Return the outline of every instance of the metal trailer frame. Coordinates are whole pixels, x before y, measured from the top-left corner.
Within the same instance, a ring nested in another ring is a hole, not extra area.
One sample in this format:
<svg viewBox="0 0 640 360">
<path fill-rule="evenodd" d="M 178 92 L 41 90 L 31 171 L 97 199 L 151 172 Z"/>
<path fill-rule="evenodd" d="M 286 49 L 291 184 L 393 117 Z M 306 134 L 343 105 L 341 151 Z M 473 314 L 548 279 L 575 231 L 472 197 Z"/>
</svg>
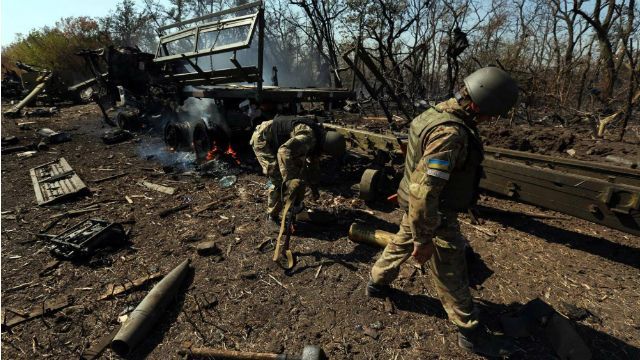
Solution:
<svg viewBox="0 0 640 360">
<path fill-rule="evenodd" d="M 640 170 L 587 161 L 561 158 L 487 146 L 483 163 L 484 174 L 479 183 L 481 189 L 518 201 L 553 210 L 638 236 L 640 236 Z M 406 148 L 407 138 L 377 133 L 330 124 L 323 125 L 342 134 L 353 149 L 370 154 L 380 151 L 401 156 Z M 374 179 L 364 177 L 373 174 L 365 172 L 361 184 L 370 185 Z M 370 198 L 372 189 L 367 188 L 364 193 Z"/>
</svg>

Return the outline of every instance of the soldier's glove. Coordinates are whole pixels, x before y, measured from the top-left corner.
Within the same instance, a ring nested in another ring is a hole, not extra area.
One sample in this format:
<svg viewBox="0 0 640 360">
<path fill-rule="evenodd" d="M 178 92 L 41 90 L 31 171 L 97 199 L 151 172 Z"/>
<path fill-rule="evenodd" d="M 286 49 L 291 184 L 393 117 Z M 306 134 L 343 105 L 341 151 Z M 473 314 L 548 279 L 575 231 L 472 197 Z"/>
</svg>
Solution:
<svg viewBox="0 0 640 360">
<path fill-rule="evenodd" d="M 414 249 L 412 255 L 415 259 L 417 263 L 421 265 L 428 261 L 433 255 L 435 251 L 435 245 L 430 241 L 426 243 L 420 243 L 414 242 Z"/>
</svg>

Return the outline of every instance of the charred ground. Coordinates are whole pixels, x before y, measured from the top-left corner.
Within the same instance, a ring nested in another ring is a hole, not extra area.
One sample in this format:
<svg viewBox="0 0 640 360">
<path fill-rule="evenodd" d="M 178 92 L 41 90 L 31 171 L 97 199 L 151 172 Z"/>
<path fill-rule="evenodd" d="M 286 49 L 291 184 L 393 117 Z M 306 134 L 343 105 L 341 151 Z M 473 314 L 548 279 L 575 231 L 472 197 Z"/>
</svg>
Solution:
<svg viewBox="0 0 640 360">
<path fill-rule="evenodd" d="M 18 325 L 2 334 L 2 355 L 11 358 L 74 358 L 118 325 L 118 317 L 138 304 L 149 287 L 107 300 L 95 300 L 110 283 L 119 284 L 157 271 L 166 272 L 189 256 L 195 270 L 178 298 L 131 358 L 178 358 L 177 349 L 186 340 L 198 345 L 253 351 L 284 351 L 297 354 L 305 344 L 321 344 L 332 359 L 377 359 L 476 358 L 458 350 L 455 332 L 439 304 L 428 274 L 406 263 L 393 296 L 396 312 L 388 313 L 383 302 L 364 297 L 364 286 L 378 250 L 349 242 L 345 236 L 352 221 L 358 220 L 394 232 L 401 212 L 393 209 L 368 209 L 358 199 L 354 187 L 365 164 L 354 162 L 337 175 L 323 179 L 321 200 L 309 205 L 331 212 L 336 219 L 323 225 L 300 224 L 292 244 L 300 259 L 292 274 L 286 274 L 269 260 L 272 254 L 255 249 L 263 241 L 277 236 L 263 218 L 265 178 L 261 176 L 249 148 L 237 147 L 241 161 L 237 184 L 224 190 L 215 178 L 168 172 L 159 155 L 143 151 L 161 146 L 156 135 L 143 132 L 128 142 L 107 146 L 101 142 L 100 112 L 93 104 L 63 108 L 57 117 L 24 119 L 37 122 L 28 130 L 20 130 L 12 119 L 2 119 L 2 136 L 17 135 L 22 145 L 32 141 L 36 128 L 45 127 L 70 132 L 72 140 L 25 159 L 13 154 L 2 156 L 2 211 L 13 211 L 2 219 L 2 306 L 24 311 L 59 296 L 73 295 L 74 305 L 56 313 Z M 627 359 L 640 357 L 640 238 L 561 214 L 491 197 L 481 198 L 482 225 L 474 227 L 463 217 L 463 230 L 477 255 L 470 264 L 475 295 L 492 327 L 498 315 L 513 310 L 538 296 L 561 312 L 578 314 L 578 330 L 598 358 Z M 84 262 L 64 262 L 48 275 L 38 275 L 53 258 L 46 249 L 46 243 L 35 238 L 54 214 L 99 203 L 99 211 L 63 220 L 50 231 L 55 234 L 89 217 L 115 221 L 131 220 L 131 246 L 103 251 Z M 489 144 L 525 150 L 541 149 L 548 154 L 566 154 L 566 149 L 575 149 L 579 158 L 600 159 L 607 154 L 638 157 L 638 147 L 605 141 L 593 141 L 585 133 L 539 125 L 510 127 L 505 124 L 491 124 L 482 130 Z M 93 195 L 42 208 L 36 205 L 28 169 L 64 156 L 91 189 Z M 525 351 L 515 358 L 555 358 L 553 351 L 543 340 L 533 338 L 518 342 Z M 196 255 L 194 239 L 203 238 L 213 235 L 222 254 L 206 257 Z M 232 193 L 233 199 L 196 217 L 193 208 Z M 138 185 L 141 179 L 177 188 L 173 197 Z M 162 219 L 159 211 L 179 204 L 189 197 L 193 207 Z M 128 175 L 97 184 L 90 181 L 125 171 Z M 563 146 L 554 145 L 565 131 L 571 139 Z M 104 357 L 116 357 L 107 349 Z M 588 150 L 607 148 L 603 153 Z"/>
</svg>

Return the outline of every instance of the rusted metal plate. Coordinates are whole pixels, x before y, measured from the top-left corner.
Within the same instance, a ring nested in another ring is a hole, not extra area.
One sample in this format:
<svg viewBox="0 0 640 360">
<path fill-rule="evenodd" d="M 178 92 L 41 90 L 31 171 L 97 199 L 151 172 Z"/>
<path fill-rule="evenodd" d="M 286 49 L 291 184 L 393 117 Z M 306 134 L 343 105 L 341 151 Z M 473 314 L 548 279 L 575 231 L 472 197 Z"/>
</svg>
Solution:
<svg viewBox="0 0 640 360">
<path fill-rule="evenodd" d="M 640 187 L 610 183 L 596 178 L 571 174 L 561 171 L 540 168 L 519 163 L 487 158 L 483 163 L 485 176 L 480 182 L 480 187 L 485 190 L 507 196 L 513 199 L 567 214 L 636 235 L 640 235 Z"/>
<path fill-rule="evenodd" d="M 79 193 L 84 192 L 89 190 L 84 183 L 71 167 L 64 157 L 59 159 L 30 169 L 30 173 L 38 205 L 44 205 L 61 200 Z"/>
</svg>

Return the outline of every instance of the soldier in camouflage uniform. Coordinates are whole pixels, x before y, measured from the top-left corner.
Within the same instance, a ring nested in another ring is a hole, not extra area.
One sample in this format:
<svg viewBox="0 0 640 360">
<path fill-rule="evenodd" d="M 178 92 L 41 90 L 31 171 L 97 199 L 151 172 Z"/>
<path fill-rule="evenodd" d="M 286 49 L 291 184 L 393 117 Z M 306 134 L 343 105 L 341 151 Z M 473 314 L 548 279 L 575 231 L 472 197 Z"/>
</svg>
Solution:
<svg viewBox="0 0 640 360">
<path fill-rule="evenodd" d="M 283 196 L 286 192 L 287 183 L 294 179 L 306 180 L 317 193 L 314 186 L 318 176 L 318 160 L 321 155 L 341 156 L 346 148 L 345 139 L 335 131 L 326 131 L 313 116 L 278 116 L 272 120 L 261 123 L 256 129 L 251 139 L 251 144 L 265 175 L 269 177 L 271 185 L 268 191 L 268 197 L 267 212 L 270 220 L 276 222 L 283 205 Z"/>
<path fill-rule="evenodd" d="M 488 67 L 476 71 L 465 79 L 465 86 L 455 97 L 424 112 L 412 121 L 405 165 L 405 172 L 398 191 L 398 201 L 405 211 L 397 234 L 392 242 L 387 245 L 384 251 L 371 270 L 371 279 L 367 287 L 367 295 L 381 298 L 388 294 L 391 282 L 398 276 L 400 265 L 412 256 L 421 264 L 428 261 L 438 295 L 449 318 L 459 329 L 459 345 L 465 349 L 488 356 L 500 356 L 510 352 L 510 346 L 503 339 L 493 336 L 480 326 L 470 293 L 465 252 L 466 241 L 460 232 L 457 213 L 465 211 L 474 203 L 481 174 L 482 146 L 476 126 L 477 122 L 498 115 L 504 114 L 516 103 L 518 91 L 517 85 L 506 72 L 494 67 Z"/>
</svg>

